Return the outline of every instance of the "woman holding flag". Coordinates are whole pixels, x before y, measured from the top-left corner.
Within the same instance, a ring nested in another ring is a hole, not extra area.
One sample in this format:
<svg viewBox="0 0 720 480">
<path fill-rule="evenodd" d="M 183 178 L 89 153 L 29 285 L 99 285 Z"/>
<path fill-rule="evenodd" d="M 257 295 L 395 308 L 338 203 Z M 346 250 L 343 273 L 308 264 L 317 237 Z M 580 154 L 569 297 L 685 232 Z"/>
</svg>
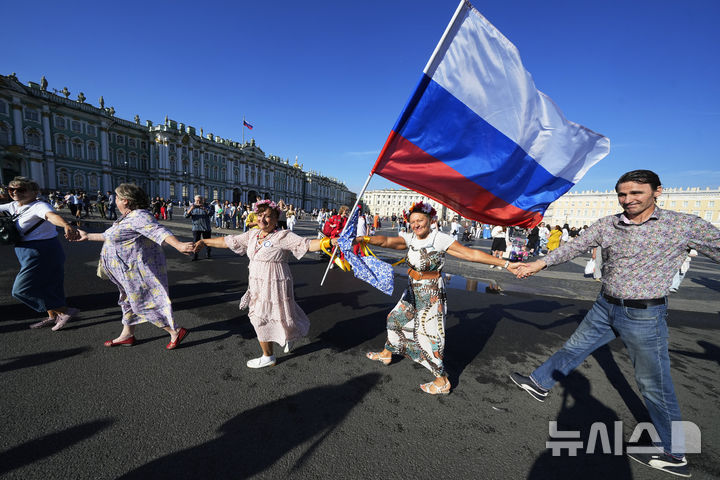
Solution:
<svg viewBox="0 0 720 480">
<path fill-rule="evenodd" d="M 418 202 L 413 204 L 407 212 L 403 212 L 403 217 L 410 225 L 410 232 L 400 232 L 398 237 L 373 236 L 357 237 L 353 242 L 397 249 L 409 249 L 405 259 L 408 265 L 408 287 L 395 307 L 387 317 L 387 339 L 383 351 L 366 353 L 367 358 L 389 365 L 393 354 L 406 356 L 430 370 L 436 379 L 419 387 L 428 394 L 449 394 L 451 387 L 443 362 L 445 338 L 446 296 L 441 272 L 446 252 L 461 259 L 496 266 L 515 272 L 519 263 L 513 263 L 462 245 L 451 236 L 436 229 L 431 230 L 431 224 L 437 220 L 435 209 L 429 204 Z"/>
</svg>

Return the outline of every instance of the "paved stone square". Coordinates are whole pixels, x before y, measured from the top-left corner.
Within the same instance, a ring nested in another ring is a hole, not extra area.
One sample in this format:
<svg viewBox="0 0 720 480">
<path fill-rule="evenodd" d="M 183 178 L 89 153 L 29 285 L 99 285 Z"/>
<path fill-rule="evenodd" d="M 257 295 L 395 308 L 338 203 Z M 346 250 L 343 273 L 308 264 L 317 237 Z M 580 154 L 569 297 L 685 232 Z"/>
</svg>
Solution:
<svg viewBox="0 0 720 480">
<path fill-rule="evenodd" d="M 167 248 L 172 303 L 178 323 L 190 330 L 190 335 L 176 351 L 165 351 L 168 335 L 149 324 L 137 327 L 138 343 L 131 348 L 104 348 L 103 342 L 116 336 L 121 327 L 116 287 L 94 275 L 101 244 L 66 244 L 66 291 L 70 304 L 81 308 L 82 315 L 59 332 L 29 330 L 28 325 L 41 316 L 10 298 L 10 287 L 19 267 L 10 247 L 4 247 L 0 262 L 0 408 L 3 413 L 0 440 L 0 477 L 11 479 L 215 478 L 368 479 L 448 478 L 529 479 L 584 478 L 643 479 L 670 478 L 620 456 L 601 454 L 553 457 L 547 447 L 549 421 L 557 421 L 561 430 L 579 430 L 586 440 L 592 423 L 622 421 L 625 441 L 638 422 L 647 420 L 647 412 L 636 389 L 629 359 L 619 339 L 595 352 L 541 404 L 516 388 L 506 377 L 512 371 L 528 372 L 563 344 L 589 307 L 600 285 L 582 276 L 582 259 L 520 282 L 501 270 L 449 261 L 445 272 L 457 276 L 448 292 L 447 365 L 454 388 L 450 396 L 434 397 L 421 393 L 417 386 L 432 379 L 427 371 L 402 358 L 387 367 L 364 359 L 364 352 L 383 347 L 385 316 L 396 302 L 406 280 L 398 275 L 392 298 L 342 272 L 331 269 L 324 287 L 319 286 L 326 260 L 313 253 L 291 264 L 298 302 L 313 322 L 309 336 L 289 356 L 279 353 L 276 367 L 254 371 L 245 367 L 246 360 L 260 354 L 253 329 L 237 305 L 247 283 L 247 261 L 226 250 L 214 252 L 214 259 L 194 262 Z M 702 432 L 702 454 L 688 455 L 694 478 L 720 478 L 720 402 L 717 371 L 720 364 L 720 276 L 717 265 L 697 257 L 678 294 L 670 298 L 670 343 L 673 374 L 684 418 L 697 424 Z M 180 238 L 191 238 L 186 221 L 167 222 Z M 498 281 L 505 294 L 486 294 L 481 286 Z M 300 234 L 312 235 L 312 222 L 301 222 Z M 91 231 L 103 231 L 102 223 L 90 223 Z"/>
</svg>

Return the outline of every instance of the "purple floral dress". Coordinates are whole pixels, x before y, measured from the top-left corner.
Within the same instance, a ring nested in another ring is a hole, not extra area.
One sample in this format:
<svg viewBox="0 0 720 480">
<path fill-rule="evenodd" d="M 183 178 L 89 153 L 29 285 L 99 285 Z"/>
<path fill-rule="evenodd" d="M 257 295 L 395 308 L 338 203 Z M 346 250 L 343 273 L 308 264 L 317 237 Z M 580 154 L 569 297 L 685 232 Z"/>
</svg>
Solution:
<svg viewBox="0 0 720 480">
<path fill-rule="evenodd" d="M 243 234 L 224 237 L 226 245 L 237 254 L 241 255 L 247 253 L 249 260 L 248 290 L 241 299 L 240 309 L 249 308 L 248 316 L 257 334 L 258 340 L 262 342 L 275 342 L 281 345 L 307 335 L 310 324 L 306 315 L 294 300 L 293 278 L 288 263 L 291 254 L 299 259 L 308 251 L 311 239 L 305 239 L 287 230 L 277 230 L 258 242 L 259 229 L 252 229 Z"/>
<path fill-rule="evenodd" d="M 122 217 L 103 233 L 105 240 L 101 254 L 102 264 L 110 280 L 117 285 L 120 291 L 119 304 L 123 312 L 122 323 L 126 325 L 133 325 L 144 322 L 149 322 L 161 328 L 166 327 L 176 329 L 173 319 L 170 299 L 168 293 L 166 261 L 162 246 L 163 241 L 173 234 L 159 223 L 148 211 L 139 209 L 131 211 Z"/>
</svg>

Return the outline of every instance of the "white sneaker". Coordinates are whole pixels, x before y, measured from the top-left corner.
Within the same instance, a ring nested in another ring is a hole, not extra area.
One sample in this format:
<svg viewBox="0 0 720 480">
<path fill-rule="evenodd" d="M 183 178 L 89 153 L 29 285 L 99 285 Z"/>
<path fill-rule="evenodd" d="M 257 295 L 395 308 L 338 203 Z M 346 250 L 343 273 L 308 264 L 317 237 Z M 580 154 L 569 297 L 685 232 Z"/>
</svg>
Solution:
<svg viewBox="0 0 720 480">
<path fill-rule="evenodd" d="M 273 366 L 277 363 L 274 355 L 272 356 L 263 356 L 247 361 L 247 367 L 256 369 L 261 368 Z"/>
<path fill-rule="evenodd" d="M 290 353 L 292 350 L 293 346 L 292 342 L 288 341 L 287 341 L 284 347 L 284 353 Z"/>
</svg>

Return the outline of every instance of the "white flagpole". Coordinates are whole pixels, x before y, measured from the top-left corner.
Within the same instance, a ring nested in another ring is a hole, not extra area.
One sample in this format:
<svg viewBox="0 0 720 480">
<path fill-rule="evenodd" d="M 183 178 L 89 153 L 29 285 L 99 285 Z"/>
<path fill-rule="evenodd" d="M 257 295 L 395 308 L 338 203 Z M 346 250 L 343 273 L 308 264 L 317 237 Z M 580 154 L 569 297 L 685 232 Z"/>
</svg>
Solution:
<svg viewBox="0 0 720 480">
<path fill-rule="evenodd" d="M 353 207 L 350 211 L 350 215 L 354 214 L 356 208 L 359 203 L 362 196 L 366 190 L 370 182 L 374 172 L 371 172 L 368 177 L 357 198 L 355 203 Z M 331 266 L 332 265 L 337 253 L 338 247 L 339 246 L 335 245 L 329 262 L 326 268 L 326 270 L 321 281 L 320 286 L 323 286 L 326 277 Z M 348 220 L 345 224 L 340 235 L 341 237 L 345 232 L 349 223 L 349 217 Z"/>
<path fill-rule="evenodd" d="M 243 123 L 241 127 L 242 131 L 242 143 L 244 146 L 245 142 L 244 140 L 245 126 L 245 116 L 243 116 Z"/>
</svg>

